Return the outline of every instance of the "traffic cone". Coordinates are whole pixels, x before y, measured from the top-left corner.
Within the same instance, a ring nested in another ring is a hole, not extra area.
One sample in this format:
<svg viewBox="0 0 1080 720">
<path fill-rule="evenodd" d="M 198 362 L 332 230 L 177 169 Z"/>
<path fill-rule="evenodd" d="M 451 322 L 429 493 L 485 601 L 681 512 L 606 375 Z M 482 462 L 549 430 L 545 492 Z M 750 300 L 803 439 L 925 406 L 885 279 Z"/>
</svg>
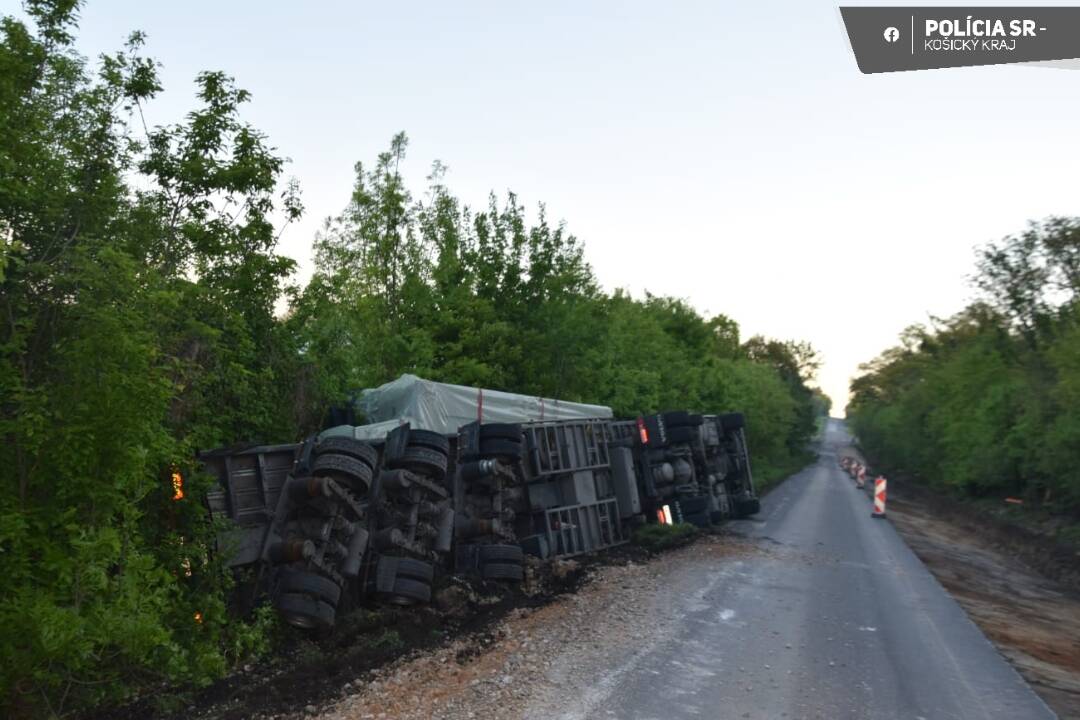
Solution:
<svg viewBox="0 0 1080 720">
<path fill-rule="evenodd" d="M 878 476 L 875 480 L 874 509 L 871 517 L 884 519 L 886 516 L 885 507 L 886 509 L 886 494 L 887 480 L 882 476 Z"/>
</svg>

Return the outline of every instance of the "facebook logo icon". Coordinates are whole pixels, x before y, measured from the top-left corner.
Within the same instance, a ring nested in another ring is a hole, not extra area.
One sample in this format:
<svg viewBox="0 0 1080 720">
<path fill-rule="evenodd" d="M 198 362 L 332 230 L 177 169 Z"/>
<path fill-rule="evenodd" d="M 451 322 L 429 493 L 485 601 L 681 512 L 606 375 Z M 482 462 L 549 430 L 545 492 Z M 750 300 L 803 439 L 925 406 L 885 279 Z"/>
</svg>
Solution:
<svg viewBox="0 0 1080 720">
<path fill-rule="evenodd" d="M 893 27 L 887 27 L 884 32 L 884 37 L 887 42 L 892 43 L 898 41 L 900 37 L 900 34 L 897 28 Z"/>
</svg>

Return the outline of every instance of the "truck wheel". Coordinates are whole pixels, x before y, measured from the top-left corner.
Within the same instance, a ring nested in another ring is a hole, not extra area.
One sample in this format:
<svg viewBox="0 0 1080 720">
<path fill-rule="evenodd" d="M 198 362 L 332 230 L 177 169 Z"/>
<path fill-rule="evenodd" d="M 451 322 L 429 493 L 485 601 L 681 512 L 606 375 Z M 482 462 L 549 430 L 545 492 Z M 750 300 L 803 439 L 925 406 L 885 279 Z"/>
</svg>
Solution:
<svg viewBox="0 0 1080 720">
<path fill-rule="evenodd" d="M 326 629 L 333 626 L 336 613 L 332 606 L 308 595 L 287 593 L 279 595 L 275 605 L 281 615 L 289 624 L 305 629 Z"/>
<path fill-rule="evenodd" d="M 372 469 L 366 463 L 351 456 L 335 453 L 325 453 L 317 457 L 312 468 L 312 474 L 318 476 L 338 475 L 346 478 L 353 484 L 363 486 L 365 491 L 370 487 L 372 476 Z"/>
<path fill-rule="evenodd" d="M 386 594 L 390 601 L 399 604 L 426 603 L 430 601 L 431 595 L 431 586 L 420 581 L 406 578 L 400 578 L 395 581 L 392 592 Z"/>
<path fill-rule="evenodd" d="M 691 497 L 679 498 L 677 501 L 684 516 L 694 514 L 705 512 L 708 510 L 709 498 L 704 496 L 699 497 Z"/>
<path fill-rule="evenodd" d="M 760 512 L 760 502 L 758 498 L 745 499 L 737 500 L 735 504 L 736 512 L 736 516 L 740 518 L 751 516 Z"/>
<path fill-rule="evenodd" d="M 520 546 L 514 545 L 494 544 L 492 545 L 481 545 L 479 549 L 479 558 L 482 563 L 493 562 L 522 564 L 524 560 L 524 553 Z"/>
<path fill-rule="evenodd" d="M 403 578 L 419 581 L 430 585 L 434 577 L 435 570 L 433 565 L 427 562 L 410 558 L 385 555 L 380 555 L 377 560 L 376 569 L 377 576 L 376 581 L 377 586 L 384 589 L 391 587 L 396 580 Z"/>
<path fill-rule="evenodd" d="M 426 584 L 430 585 L 433 580 L 435 572 L 435 568 L 432 564 L 422 561 L 409 558 L 397 558 L 397 574 L 398 578 L 405 578 L 422 582 Z"/>
<path fill-rule="evenodd" d="M 704 424 L 704 419 L 702 415 L 698 414 L 689 414 L 688 419 L 687 426 L 700 426 Z"/>
<path fill-rule="evenodd" d="M 481 440 L 496 439 L 502 439 L 515 441 L 520 443 L 522 438 L 522 429 L 520 424 L 514 423 L 490 423 L 488 424 L 482 424 L 480 428 L 480 436 Z"/>
<path fill-rule="evenodd" d="M 409 445 L 405 450 L 401 457 L 395 459 L 390 463 L 391 467 L 408 469 L 432 473 L 441 478 L 447 470 L 447 458 L 446 454 L 424 447 Z"/>
<path fill-rule="evenodd" d="M 510 459 L 519 460 L 522 455 L 522 446 L 521 442 L 498 438 L 486 440 L 482 440 L 480 444 L 480 455 L 489 456 L 503 457 Z"/>
<path fill-rule="evenodd" d="M 378 453 L 372 446 L 364 442 L 348 437 L 337 436 L 326 438 L 319 442 L 314 451 L 315 457 L 332 453 L 350 456 L 365 463 L 371 470 L 376 467 L 378 459 Z"/>
<path fill-rule="evenodd" d="M 690 413 L 684 410 L 664 412 L 661 417 L 665 425 L 670 429 L 672 428 L 686 426 L 690 424 Z"/>
<path fill-rule="evenodd" d="M 721 415 L 719 419 L 722 429 L 726 432 L 736 430 L 745 427 L 745 418 L 743 413 L 730 413 Z"/>
<path fill-rule="evenodd" d="M 667 440 L 669 444 L 676 444 L 689 443 L 694 441 L 696 434 L 695 428 L 689 426 L 678 426 L 668 430 L 667 435 Z"/>
<path fill-rule="evenodd" d="M 408 446 L 425 447 L 437 451 L 445 455 L 449 455 L 449 442 L 448 438 L 441 434 L 436 432 L 425 430 L 410 430 L 408 434 Z"/>
<path fill-rule="evenodd" d="M 279 577 L 279 592 L 291 594 L 306 594 L 314 596 L 332 606 L 337 606 L 342 590 L 340 586 L 332 580 L 311 572 L 283 569 Z"/>
<path fill-rule="evenodd" d="M 481 575 L 484 579 L 495 580 L 499 580 L 522 581 L 524 577 L 524 571 L 522 565 L 510 563 L 501 563 L 492 562 L 481 565 Z"/>
<path fill-rule="evenodd" d="M 683 521 L 701 528 L 706 528 L 710 526 L 710 520 L 708 512 L 697 512 L 699 513 L 688 514 L 684 514 Z"/>
</svg>

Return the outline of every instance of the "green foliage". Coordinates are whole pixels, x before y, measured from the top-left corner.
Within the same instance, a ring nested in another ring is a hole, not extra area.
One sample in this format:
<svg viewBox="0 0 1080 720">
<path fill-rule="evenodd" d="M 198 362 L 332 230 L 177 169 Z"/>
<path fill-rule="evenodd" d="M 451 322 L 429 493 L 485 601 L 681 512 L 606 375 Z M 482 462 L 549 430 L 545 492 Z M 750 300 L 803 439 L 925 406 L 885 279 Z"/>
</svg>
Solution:
<svg viewBox="0 0 1080 720">
<path fill-rule="evenodd" d="M 170 683 L 197 688 L 271 646 L 275 619 L 267 608 L 240 620 L 227 609 L 234 578 L 212 550 L 215 530 L 199 502 L 210 481 L 195 469 L 195 451 L 225 444 L 292 439 L 319 427 L 330 404 L 407 371 L 447 381 L 613 405 L 622 415 L 679 407 L 746 411 L 756 461 L 779 468 L 800 452 L 823 405 L 808 386 L 814 355 L 806 346 L 755 339 L 743 344 L 735 320 L 703 317 L 679 299 L 601 292 L 577 239 L 540 209 L 529 213 L 512 193 L 473 211 L 445 187 L 445 167 L 435 164 L 425 193 L 414 197 L 401 177 L 408 142 L 402 133 L 372 165 L 358 165 L 350 203 L 316 238 L 316 273 L 304 290 L 288 286 L 294 264 L 274 250 L 282 227 L 303 212 L 296 184 L 282 178 L 285 162 L 262 134 L 241 119 L 248 94 L 220 71 L 199 74 L 194 109 L 175 126 L 146 127 L 142 110 L 163 88 L 136 32 L 123 50 L 91 64 L 73 49 L 79 3 L 74 0 L 27 0 L 28 21 L 0 19 L 0 512 L 0 711 L 6 718 L 66 716 Z M 1051 360 L 1078 393 L 1080 374 L 1065 350 Z M 1056 442 L 1067 444 L 1077 433 L 1077 420 L 1062 415 Z M 170 477 L 175 468 L 186 476 L 185 498 L 175 502 Z M 292 302 L 286 318 L 274 314 L 286 297 Z"/>
<path fill-rule="evenodd" d="M 631 539 L 633 543 L 653 552 L 659 552 L 684 545 L 697 536 L 700 532 L 697 527 L 689 523 L 678 523 L 673 525 L 651 524 L 642 526 L 635 530 Z"/>
<path fill-rule="evenodd" d="M 808 447 L 801 452 L 791 455 L 785 462 L 778 462 L 770 458 L 757 462 L 753 469 L 754 475 L 754 483 L 758 494 L 763 494 L 782 481 L 813 463 L 816 457 L 816 453 Z"/>
<path fill-rule="evenodd" d="M 388 651 L 394 651 L 402 649 L 406 644 L 396 629 L 384 629 L 380 634 L 371 637 L 368 641 L 369 646 L 375 650 Z"/>
<path fill-rule="evenodd" d="M 265 650 L 265 616 L 241 623 L 227 617 L 225 600 L 232 579 L 208 552 L 211 529 L 197 500 L 172 503 L 169 476 L 174 463 L 189 475 L 188 496 L 197 497 L 201 479 L 190 472 L 195 447 L 291 431 L 287 413 L 279 411 L 276 356 L 263 350 L 281 331 L 271 312 L 291 263 L 273 254 L 276 232 L 270 225 L 282 163 L 236 115 L 246 95 L 218 72 L 199 76 L 201 106 L 180 125 L 136 132 L 142 105 L 160 90 L 153 62 L 141 56 L 142 35 L 134 34 L 124 52 L 102 58 L 96 76 L 71 46 L 77 2 L 28 2 L 33 28 L 7 16 L 0 23 L 0 352 L 0 462 L 4 479 L 0 487 L 0 712 L 8 717 L 59 715 L 128 696 L 143 686 L 167 680 L 199 684 L 216 677 L 238 658 Z M 287 216 L 299 212 L 294 192 L 282 205 Z"/>
<path fill-rule="evenodd" d="M 1080 226 L 1075 219 L 1055 218 L 980 250 L 975 284 L 985 297 L 951 319 L 935 321 L 934 328 L 912 327 L 901 337 L 901 344 L 862 368 L 863 374 L 853 381 L 849 413 L 863 446 L 884 463 L 946 488 L 974 496 L 1013 494 L 1073 512 L 1080 510 L 1080 404 L 1080 327 L 1077 302 L 1080 289 Z"/>
</svg>

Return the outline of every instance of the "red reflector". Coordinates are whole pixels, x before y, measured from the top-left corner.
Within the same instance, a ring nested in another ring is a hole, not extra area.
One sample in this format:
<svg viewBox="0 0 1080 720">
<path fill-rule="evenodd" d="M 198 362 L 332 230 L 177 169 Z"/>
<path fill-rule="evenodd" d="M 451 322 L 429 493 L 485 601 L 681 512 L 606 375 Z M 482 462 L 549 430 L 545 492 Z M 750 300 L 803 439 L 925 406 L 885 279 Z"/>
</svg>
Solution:
<svg viewBox="0 0 1080 720">
<path fill-rule="evenodd" d="M 648 435 L 644 419 L 640 417 L 637 420 L 638 428 L 641 442 L 643 445 L 648 444 Z"/>
</svg>

